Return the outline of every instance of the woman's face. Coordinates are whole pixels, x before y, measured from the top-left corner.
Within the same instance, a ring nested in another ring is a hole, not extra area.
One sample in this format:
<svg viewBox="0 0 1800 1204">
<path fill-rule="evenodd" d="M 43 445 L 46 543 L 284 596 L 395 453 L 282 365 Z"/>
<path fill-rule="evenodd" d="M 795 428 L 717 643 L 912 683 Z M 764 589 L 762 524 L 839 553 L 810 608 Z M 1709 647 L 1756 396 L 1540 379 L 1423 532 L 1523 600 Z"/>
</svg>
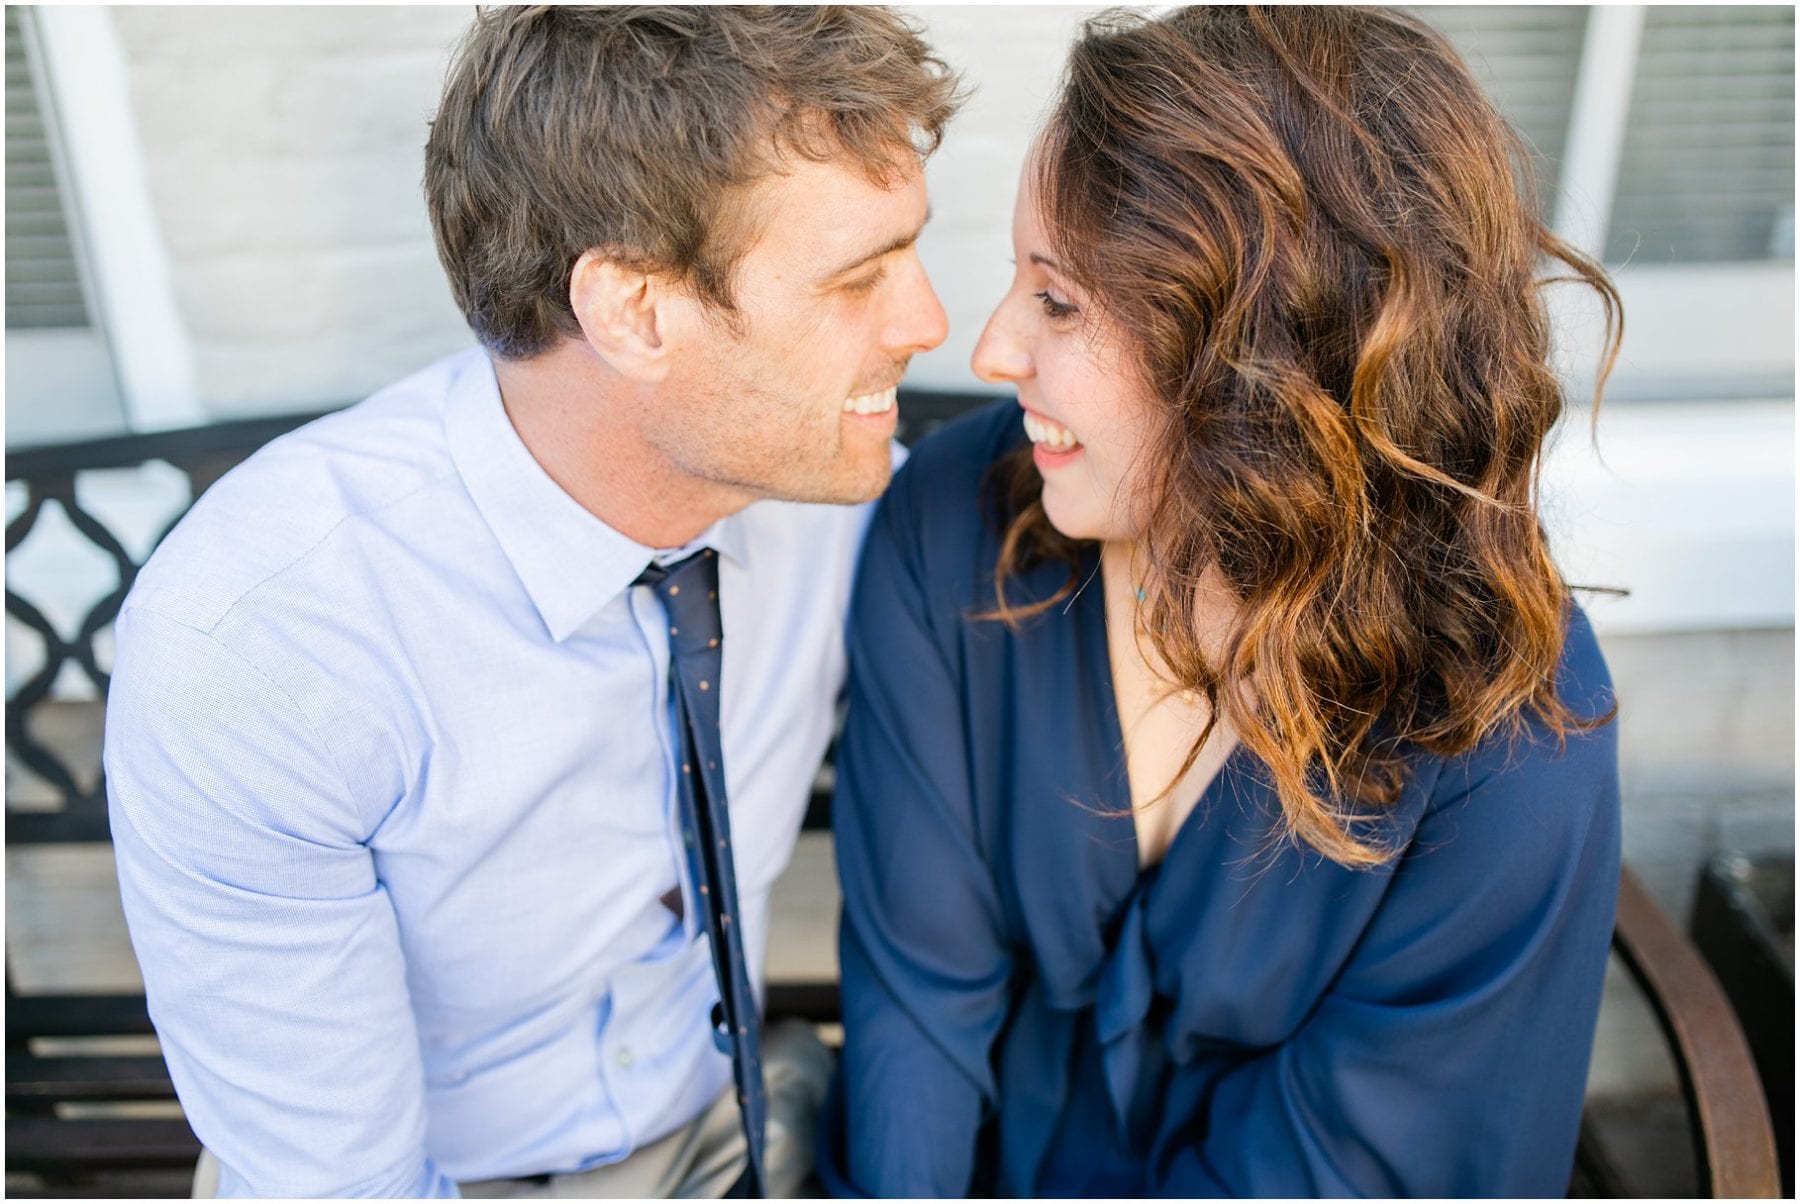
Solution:
<svg viewBox="0 0 1800 1204">
<path fill-rule="evenodd" d="M 1057 267 L 1042 228 L 1036 196 L 1034 163 L 1028 162 L 1022 175 L 1012 226 L 1015 272 L 1012 284 L 988 321 L 971 359 L 973 370 L 982 381 L 1015 385 L 1037 466 L 1044 479 L 1042 501 L 1052 525 L 1071 539 L 1132 540 L 1141 528 L 1147 500 L 1140 460 L 1149 443 L 1150 403 L 1131 377 L 1119 333 Z"/>
</svg>

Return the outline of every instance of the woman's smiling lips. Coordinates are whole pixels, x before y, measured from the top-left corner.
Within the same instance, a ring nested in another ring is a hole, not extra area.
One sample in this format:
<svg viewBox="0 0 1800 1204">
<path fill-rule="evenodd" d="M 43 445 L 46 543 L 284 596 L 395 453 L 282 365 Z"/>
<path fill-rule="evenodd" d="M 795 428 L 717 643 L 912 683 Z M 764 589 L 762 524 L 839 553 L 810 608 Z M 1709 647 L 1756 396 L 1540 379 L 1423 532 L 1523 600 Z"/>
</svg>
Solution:
<svg viewBox="0 0 1800 1204">
<path fill-rule="evenodd" d="M 1034 447 L 1034 461 L 1042 471 L 1068 465 L 1082 454 L 1084 447 L 1072 431 L 1035 410 L 1022 406 L 1024 428 Z"/>
</svg>

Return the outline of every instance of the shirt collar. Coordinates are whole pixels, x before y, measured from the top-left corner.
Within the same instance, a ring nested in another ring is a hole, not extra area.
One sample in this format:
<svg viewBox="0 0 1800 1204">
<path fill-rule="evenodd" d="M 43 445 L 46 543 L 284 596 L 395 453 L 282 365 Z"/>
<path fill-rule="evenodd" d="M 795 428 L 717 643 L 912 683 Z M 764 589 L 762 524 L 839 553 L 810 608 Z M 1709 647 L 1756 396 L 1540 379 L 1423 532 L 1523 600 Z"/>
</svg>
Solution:
<svg viewBox="0 0 1800 1204">
<path fill-rule="evenodd" d="M 491 361 L 483 354 L 452 384 L 445 417 L 446 437 L 456 468 L 474 502 L 532 600 L 553 641 L 561 642 L 626 589 L 653 558 L 666 561 L 705 544 L 742 566 L 748 541 L 742 512 L 718 521 L 687 547 L 672 554 L 629 539 L 585 509 L 548 476 L 523 443 L 504 410 Z"/>
</svg>

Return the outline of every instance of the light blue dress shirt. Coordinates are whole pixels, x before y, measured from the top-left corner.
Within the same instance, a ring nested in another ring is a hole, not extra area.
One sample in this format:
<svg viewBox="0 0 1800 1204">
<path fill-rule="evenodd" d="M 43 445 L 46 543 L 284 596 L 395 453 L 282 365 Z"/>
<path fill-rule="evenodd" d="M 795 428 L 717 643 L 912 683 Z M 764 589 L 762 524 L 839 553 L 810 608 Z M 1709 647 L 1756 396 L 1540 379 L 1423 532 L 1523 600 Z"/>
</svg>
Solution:
<svg viewBox="0 0 1800 1204">
<path fill-rule="evenodd" d="M 145 566 L 120 615 L 104 752 L 123 901 L 164 1052 L 191 1126 L 222 1163 L 221 1195 L 455 1195 L 457 1181 L 580 1170 L 616 1160 L 692 1120 L 729 1082 L 730 1064 L 709 1033 L 715 981 L 692 901 L 679 921 L 658 897 L 685 881 L 676 803 L 666 618 L 651 590 L 630 584 L 657 551 L 630 541 L 581 508 L 542 471 L 509 424 L 487 357 L 476 350 L 447 359 L 358 405 L 275 441 L 213 487 Z M 843 679 L 842 617 L 869 508 L 758 502 L 700 537 L 719 552 L 725 647 L 721 719 L 747 956 L 763 965 L 770 887 L 790 857 Z"/>
</svg>

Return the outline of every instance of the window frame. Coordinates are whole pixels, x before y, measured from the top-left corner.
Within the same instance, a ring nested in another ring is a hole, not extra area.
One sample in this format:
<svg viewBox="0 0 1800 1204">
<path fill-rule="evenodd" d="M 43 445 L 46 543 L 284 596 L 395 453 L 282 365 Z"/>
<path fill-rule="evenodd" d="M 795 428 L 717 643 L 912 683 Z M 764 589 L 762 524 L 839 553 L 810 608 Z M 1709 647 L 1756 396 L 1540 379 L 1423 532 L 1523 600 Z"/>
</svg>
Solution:
<svg viewBox="0 0 1800 1204">
<path fill-rule="evenodd" d="M 1598 448 L 1589 436 L 1594 375 L 1604 342 L 1597 309 L 1565 286 L 1550 294 L 1558 337 L 1557 362 L 1572 403 L 1544 466 L 1545 519 L 1565 573 L 1584 584 L 1636 583 L 1633 596 L 1586 599 L 1598 629 L 1619 631 L 1792 626 L 1794 616 L 1793 347 L 1795 273 L 1792 260 L 1623 266 L 1611 271 L 1626 314 L 1626 340 L 1609 399 L 1602 402 Z M 1603 253 L 1629 113 L 1646 5 L 1590 5 L 1553 226 L 1559 236 L 1596 259 Z M 1664 377 L 1677 364 L 1692 373 L 1686 380 Z"/>
<path fill-rule="evenodd" d="M 167 249 L 155 217 L 146 164 L 130 99 L 128 71 L 111 9 L 97 6 L 33 6 L 31 13 L 41 86 L 54 116 L 54 136 L 67 181 L 68 220 L 88 285 L 91 318 L 110 352 L 127 430 L 141 432 L 201 425 L 209 417 L 196 396 L 192 346 L 182 323 Z"/>
</svg>

